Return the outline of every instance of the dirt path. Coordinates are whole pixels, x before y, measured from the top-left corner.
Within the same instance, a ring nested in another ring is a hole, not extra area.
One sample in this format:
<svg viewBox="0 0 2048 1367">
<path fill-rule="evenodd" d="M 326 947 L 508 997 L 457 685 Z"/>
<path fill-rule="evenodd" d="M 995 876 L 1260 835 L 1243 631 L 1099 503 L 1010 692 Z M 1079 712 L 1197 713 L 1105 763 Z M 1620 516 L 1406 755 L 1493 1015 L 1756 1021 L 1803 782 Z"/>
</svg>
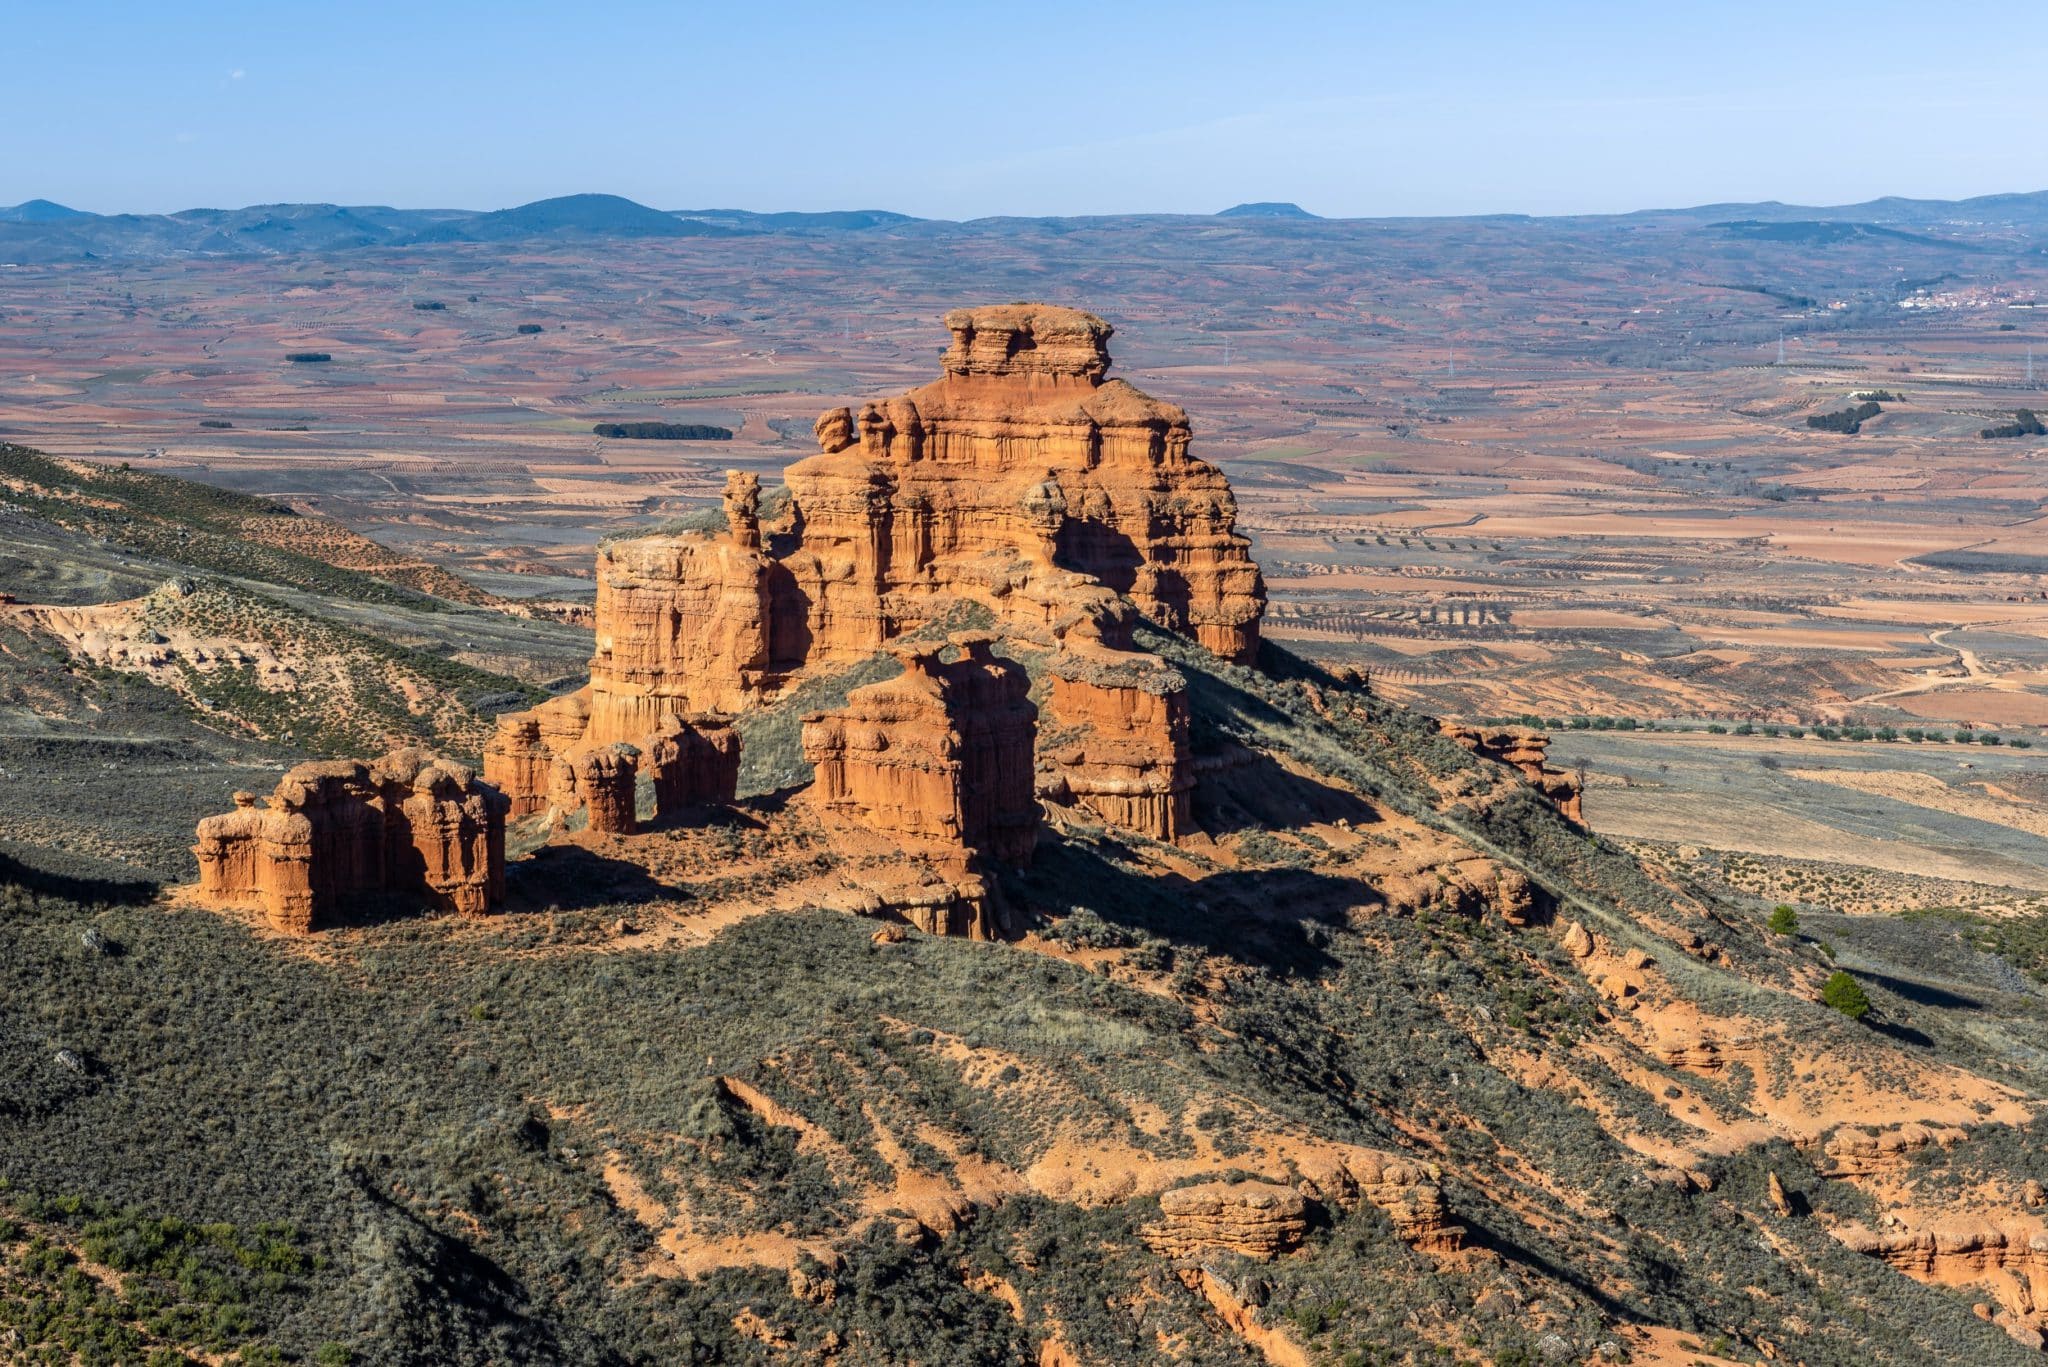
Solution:
<svg viewBox="0 0 2048 1367">
<path fill-rule="evenodd" d="M 2011 681 L 1985 666 L 1977 653 L 1965 646 L 1950 643 L 1946 638 L 1955 633 L 1981 627 L 2009 627 L 2048 622 L 2048 615 L 2036 617 L 1970 622 L 1928 632 L 1928 641 L 1937 648 L 1952 653 L 1965 671 L 1965 676 L 1929 675 L 1913 684 L 1864 696 L 1856 700 L 1860 704 L 1879 702 L 1887 699 L 1960 687 L 1981 687 L 2003 692 L 2027 692 L 2025 686 Z"/>
</svg>

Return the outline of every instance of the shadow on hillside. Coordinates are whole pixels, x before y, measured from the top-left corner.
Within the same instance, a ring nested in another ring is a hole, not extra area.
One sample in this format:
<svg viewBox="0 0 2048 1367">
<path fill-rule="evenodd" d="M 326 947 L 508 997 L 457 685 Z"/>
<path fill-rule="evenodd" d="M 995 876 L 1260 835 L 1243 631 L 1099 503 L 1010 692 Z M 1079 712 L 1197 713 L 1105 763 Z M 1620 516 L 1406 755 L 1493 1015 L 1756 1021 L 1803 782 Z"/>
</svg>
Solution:
<svg viewBox="0 0 2048 1367">
<path fill-rule="evenodd" d="M 1934 1037 L 1916 1028 L 1900 1022 L 1879 1018 L 1873 1013 L 1873 1017 L 1867 1017 L 1863 1023 L 1875 1032 L 1901 1044 L 1932 1049 L 1937 1043 Z"/>
<path fill-rule="evenodd" d="M 516 912 L 551 907 L 563 910 L 587 909 L 613 904 L 687 899 L 691 894 L 653 878 L 644 868 L 627 861 L 608 858 L 576 845 L 548 845 L 536 850 L 532 856 L 507 866 L 507 905 Z"/>
<path fill-rule="evenodd" d="M 1858 974 L 1864 979 L 1914 1004 L 1944 1010 L 1962 1010 L 1979 1011 L 1985 1009 L 1985 1004 L 1980 1000 L 1909 978 L 1903 978 L 1859 968 Z"/>
<path fill-rule="evenodd" d="M 1471 1211 L 1461 1208 L 1456 1213 L 1456 1219 L 1466 1227 L 1465 1247 L 1488 1250 L 1510 1265 L 1520 1265 L 1542 1278 L 1568 1285 L 1597 1305 L 1610 1320 L 1626 1323 L 1641 1323 L 1642 1316 L 1625 1303 L 1609 1294 L 1602 1284 L 1498 1233 L 1472 1218 Z"/>
<path fill-rule="evenodd" d="M 1309 775 L 1290 771 L 1268 754 L 1233 745 L 1224 753 L 1225 764 L 1201 775 L 1194 792 L 1196 822 L 1213 837 L 1253 829 L 1280 830 L 1345 821 L 1357 826 L 1378 821 L 1377 811 L 1354 793 Z"/>
<path fill-rule="evenodd" d="M 793 789 L 757 798 L 750 798 L 743 805 L 695 804 L 641 823 L 642 831 L 725 829 L 760 831 L 767 829 L 767 822 L 755 812 L 780 812 Z"/>
<path fill-rule="evenodd" d="M 502 1265 L 473 1245 L 441 1232 L 404 1203 L 394 1199 L 364 1172 L 349 1168 L 345 1176 L 378 1232 L 379 1272 L 404 1289 L 393 1296 L 393 1312 L 410 1320 L 409 1329 L 433 1360 L 454 1360 L 457 1320 L 474 1320 L 474 1331 L 490 1325 L 517 1326 L 539 1361 L 563 1361 L 562 1346 L 552 1326 L 528 1313 L 535 1295 Z"/>
<path fill-rule="evenodd" d="M 136 905 L 154 901 L 161 885 L 152 879 L 117 879 L 70 875 L 26 863 L 0 852 L 0 885 L 11 884 L 41 895 L 59 898 L 85 905 L 101 904 Z"/>
<path fill-rule="evenodd" d="M 1368 894 L 1357 880 L 1291 868 L 1228 871 L 1197 880 L 1172 872 L 1142 873 L 1125 866 L 1115 856 L 1126 850 L 1112 837 L 1092 843 L 1071 839 L 1042 845 L 1032 869 L 1015 877 L 1018 902 L 1039 912 L 1063 915 L 1074 906 L 1086 907 L 1106 922 L 1135 933 L 1187 946 L 1283 977 L 1318 977 L 1336 970 L 1339 962 L 1321 947 L 1322 924 L 1343 921 L 1346 911 Z"/>
</svg>

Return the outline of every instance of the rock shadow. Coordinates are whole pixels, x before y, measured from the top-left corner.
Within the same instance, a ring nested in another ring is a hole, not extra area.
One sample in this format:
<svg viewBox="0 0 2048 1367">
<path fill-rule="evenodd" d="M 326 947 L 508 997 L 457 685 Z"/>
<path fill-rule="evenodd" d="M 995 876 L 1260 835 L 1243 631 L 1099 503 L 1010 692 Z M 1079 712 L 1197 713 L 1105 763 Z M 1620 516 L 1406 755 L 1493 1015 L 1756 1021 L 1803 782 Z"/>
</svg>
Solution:
<svg viewBox="0 0 2048 1367">
<path fill-rule="evenodd" d="M 1331 926 L 1343 922 L 1346 912 L 1370 894 L 1357 880 L 1304 869 L 1231 870 L 1195 880 L 1174 872 L 1137 871 L 1116 857 L 1127 849 L 1112 838 L 1092 842 L 1070 839 L 1042 844 L 1031 869 L 1006 877 L 1010 903 L 1040 915 L 1062 916 L 1080 906 L 1125 932 L 1132 945 L 1153 937 L 1285 977 L 1321 977 L 1339 970 L 1339 961 L 1327 951 Z"/>
<path fill-rule="evenodd" d="M 648 831 L 702 830 L 706 829 L 767 830 L 767 823 L 750 808 L 777 812 L 788 801 L 785 793 L 767 795 L 772 799 L 779 799 L 773 807 L 766 807 L 762 798 L 749 799 L 744 806 L 716 804 L 696 804 L 642 822 L 642 829 Z"/>
<path fill-rule="evenodd" d="M 682 888 L 663 883 L 638 864 L 604 856 L 577 845 L 545 845 L 523 860 L 507 865 L 507 910 L 527 911 L 550 907 L 565 910 L 579 910 L 617 904 L 686 900 L 692 895 Z"/>
<path fill-rule="evenodd" d="M 1985 1009 L 1985 1003 L 1981 1000 L 1913 979 L 1899 977 L 1859 968 L 1858 973 L 1862 978 L 1911 1003 L 1938 1009 L 1980 1011 Z"/>
<path fill-rule="evenodd" d="M 138 905 L 154 901 L 160 890 L 160 884 L 152 879 L 120 879 L 73 875 L 25 863 L 0 851 L 0 884 L 12 884 L 33 892 L 82 904 Z"/>
<path fill-rule="evenodd" d="M 1095 519 L 1069 517 L 1062 520 L 1056 535 L 1054 561 L 1057 566 L 1090 576 L 1118 594 L 1127 594 L 1135 585 L 1146 558 L 1133 539 L 1118 529 Z"/>
<path fill-rule="evenodd" d="M 1317 824 L 1369 825 L 1380 820 L 1378 810 L 1355 793 L 1311 775 L 1291 771 L 1265 753 L 1234 745 L 1204 759 L 1193 795 L 1195 821 L 1212 837 L 1250 830 L 1286 830 Z"/>
</svg>

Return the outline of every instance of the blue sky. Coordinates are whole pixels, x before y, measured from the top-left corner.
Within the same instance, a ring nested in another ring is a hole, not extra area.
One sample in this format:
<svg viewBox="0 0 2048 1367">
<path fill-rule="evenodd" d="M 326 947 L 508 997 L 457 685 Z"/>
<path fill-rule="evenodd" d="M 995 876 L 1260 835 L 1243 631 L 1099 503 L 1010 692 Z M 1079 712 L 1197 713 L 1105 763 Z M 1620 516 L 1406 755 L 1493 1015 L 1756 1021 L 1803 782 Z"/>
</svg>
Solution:
<svg viewBox="0 0 2048 1367">
<path fill-rule="evenodd" d="M 1248 199 L 1288 199 L 1327 215 L 1601 212 L 1758 198 L 1832 204 L 1892 193 L 1934 198 L 2048 188 L 2048 20 L 2040 3 L 1740 3 L 1138 4 L 960 0 L 947 4 L 466 4 L 103 4 L 16 0 L 0 9 L 0 60 L 8 111 L 0 123 L 0 204 L 40 196 L 98 211 L 145 211 L 297 200 L 491 208 L 587 189 L 623 194 L 658 207 L 889 208 L 927 216 L 1212 211 Z"/>
</svg>

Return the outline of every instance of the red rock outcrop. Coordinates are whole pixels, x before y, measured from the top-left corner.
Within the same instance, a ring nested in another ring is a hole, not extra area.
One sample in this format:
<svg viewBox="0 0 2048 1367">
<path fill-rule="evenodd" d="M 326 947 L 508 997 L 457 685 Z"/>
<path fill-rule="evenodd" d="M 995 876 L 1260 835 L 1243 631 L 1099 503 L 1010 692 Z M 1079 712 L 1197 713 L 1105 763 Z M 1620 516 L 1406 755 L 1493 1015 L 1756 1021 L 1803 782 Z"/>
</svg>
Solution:
<svg viewBox="0 0 2048 1367">
<path fill-rule="evenodd" d="M 345 898 L 366 893 L 415 894 L 431 906 L 470 915 L 483 914 L 502 901 L 504 889 L 504 824 L 511 803 L 461 766 L 409 748 L 374 762 L 334 761 L 302 764 L 284 774 L 264 811 L 247 792 L 235 794 L 237 811 L 200 821 L 194 851 L 200 866 L 199 897 L 214 904 L 259 906 L 276 928 L 296 933 L 308 933 Z"/>
<path fill-rule="evenodd" d="M 760 547 L 757 477 L 735 471 L 728 474 L 725 533 L 685 533 L 614 541 L 601 548 L 597 565 L 596 648 L 591 663 L 589 744 L 636 743 L 655 729 L 664 713 L 743 710 L 804 662 L 802 654 L 777 666 L 771 659 L 771 597 L 777 568 Z"/>
<path fill-rule="evenodd" d="M 1440 1173 L 1429 1165 L 1395 1155 L 1358 1147 L 1342 1147 L 1303 1156 L 1299 1163 L 1301 1187 L 1307 1195 L 1337 1209 L 1350 1210 L 1363 1200 L 1386 1214 L 1400 1238 L 1421 1251 L 1439 1254 L 1455 1253 L 1462 1245 L 1466 1229 L 1451 1223 L 1439 1184 Z"/>
<path fill-rule="evenodd" d="M 484 780 L 498 788 L 509 800 L 511 818 L 518 820 L 547 808 L 555 758 L 580 744 L 589 724 L 589 702 L 582 692 L 548 700 L 529 711 L 504 714 L 497 719 L 497 731 L 483 748 Z"/>
<path fill-rule="evenodd" d="M 1546 751 L 1551 739 L 1546 735 L 1520 728 L 1479 728 L 1451 722 L 1439 722 L 1442 733 L 1470 752 L 1516 769 L 1526 781 L 1559 809 L 1571 821 L 1583 824 L 1580 781 L 1575 775 L 1549 766 Z"/>
<path fill-rule="evenodd" d="M 1023 668 L 993 654 L 986 634 L 957 634 L 946 647 L 900 645 L 892 651 L 904 667 L 900 676 L 852 691 L 844 708 L 805 717 L 801 745 L 817 776 L 807 798 L 826 819 L 846 832 L 879 837 L 937 869 L 941 882 L 881 892 L 884 901 L 926 930 L 989 935 L 995 929 L 975 865 L 987 859 L 1014 865 L 1028 862 L 1039 824 L 1032 763 L 1036 714 Z"/>
<path fill-rule="evenodd" d="M 1088 313 L 1036 304 L 957 310 L 945 319 L 953 337 L 938 380 L 899 398 L 826 413 L 815 424 L 821 452 L 787 468 L 788 528 L 779 554 L 763 544 L 758 478 L 728 473 L 724 529 L 613 541 L 600 550 L 592 679 L 580 696 L 503 718 L 486 752 L 486 774 L 509 792 L 520 817 L 546 807 L 557 760 L 582 750 L 625 742 L 649 751 L 665 717 L 741 710 L 776 693 L 810 665 L 852 663 L 971 600 L 1046 644 L 1080 623 L 1121 618 L 1119 594 L 1156 623 L 1191 635 L 1222 657 L 1246 663 L 1256 654 L 1266 594 L 1222 472 L 1190 455 L 1186 414 L 1107 376 L 1109 325 Z M 1049 781 L 1111 822 L 1169 841 L 1189 828 L 1185 697 L 1176 671 L 1097 635 L 1068 642 L 1056 671 L 1053 706 L 1069 741 L 1049 763 Z"/>
<path fill-rule="evenodd" d="M 580 809 L 587 811 L 587 829 L 598 834 L 632 834 L 637 832 L 637 781 L 639 750 L 623 743 L 580 748 L 554 760 L 549 801 L 558 818 L 564 819 Z"/>
<path fill-rule="evenodd" d="M 1952 1220 L 1936 1228 L 1872 1230 L 1858 1223 L 1832 1230 L 1836 1238 L 1852 1250 L 1881 1259 L 1895 1269 L 1921 1282 L 1954 1287 L 1977 1286 L 1988 1290 L 2001 1308 L 1990 1317 L 2018 1342 L 2040 1350 L 2048 1324 L 2048 1235 L 2037 1218 L 2023 1217 L 2003 1226 L 1989 1221 Z"/>
<path fill-rule="evenodd" d="M 1296 1189 L 1276 1183 L 1248 1180 L 1235 1182 L 1213 1182 L 1171 1189 L 1158 1196 L 1162 1219 L 1140 1231 L 1144 1241 L 1154 1252 L 1173 1259 L 1197 1258 L 1223 1250 L 1266 1262 L 1300 1247 L 1309 1229 L 1308 1202 Z"/>
<path fill-rule="evenodd" d="M 716 714 L 692 714 L 681 719 L 669 713 L 643 741 L 644 763 L 653 783 L 656 817 L 667 817 L 691 807 L 733 802 L 736 792 L 740 759 L 740 740 L 728 717 Z"/>
<path fill-rule="evenodd" d="M 1195 781 L 1189 741 L 1189 715 L 1185 677 L 1159 658 L 1106 643 L 1103 625 L 1091 615 L 1067 630 L 1049 667 L 1048 730 L 1040 751 L 1042 793 L 1054 801 L 1080 803 L 1109 823 L 1169 843 L 1192 829 L 1191 796 Z"/>
<path fill-rule="evenodd" d="M 801 545 L 785 559 L 814 659 L 856 659 L 892 636 L 923 624 L 946 597 L 974 597 L 1015 620 L 1049 626 L 1060 613 L 1057 596 L 1034 590 L 1034 581 L 1074 573 L 1126 596 L 1152 621 L 1189 634 L 1226 659 L 1247 663 L 1255 654 L 1266 595 L 1246 539 L 1235 531 L 1235 501 L 1220 470 L 1190 455 L 1186 415 L 1107 375 L 1109 325 L 1093 315 L 1043 304 L 958 309 L 945 317 L 953 338 L 939 380 L 897 399 L 826 413 L 815 425 L 821 451 L 784 473 L 801 518 Z"/>
<path fill-rule="evenodd" d="M 817 775 L 810 797 L 816 805 L 872 830 L 1019 863 L 1028 862 L 1039 819 L 1031 778 L 1036 709 L 1028 697 L 1028 682 L 1020 666 L 992 655 L 987 635 L 963 634 L 952 638 L 960 656 L 949 663 L 939 648 L 906 646 L 892 652 L 904 667 L 901 676 L 852 691 L 844 708 L 805 717 L 802 746 Z"/>
</svg>

